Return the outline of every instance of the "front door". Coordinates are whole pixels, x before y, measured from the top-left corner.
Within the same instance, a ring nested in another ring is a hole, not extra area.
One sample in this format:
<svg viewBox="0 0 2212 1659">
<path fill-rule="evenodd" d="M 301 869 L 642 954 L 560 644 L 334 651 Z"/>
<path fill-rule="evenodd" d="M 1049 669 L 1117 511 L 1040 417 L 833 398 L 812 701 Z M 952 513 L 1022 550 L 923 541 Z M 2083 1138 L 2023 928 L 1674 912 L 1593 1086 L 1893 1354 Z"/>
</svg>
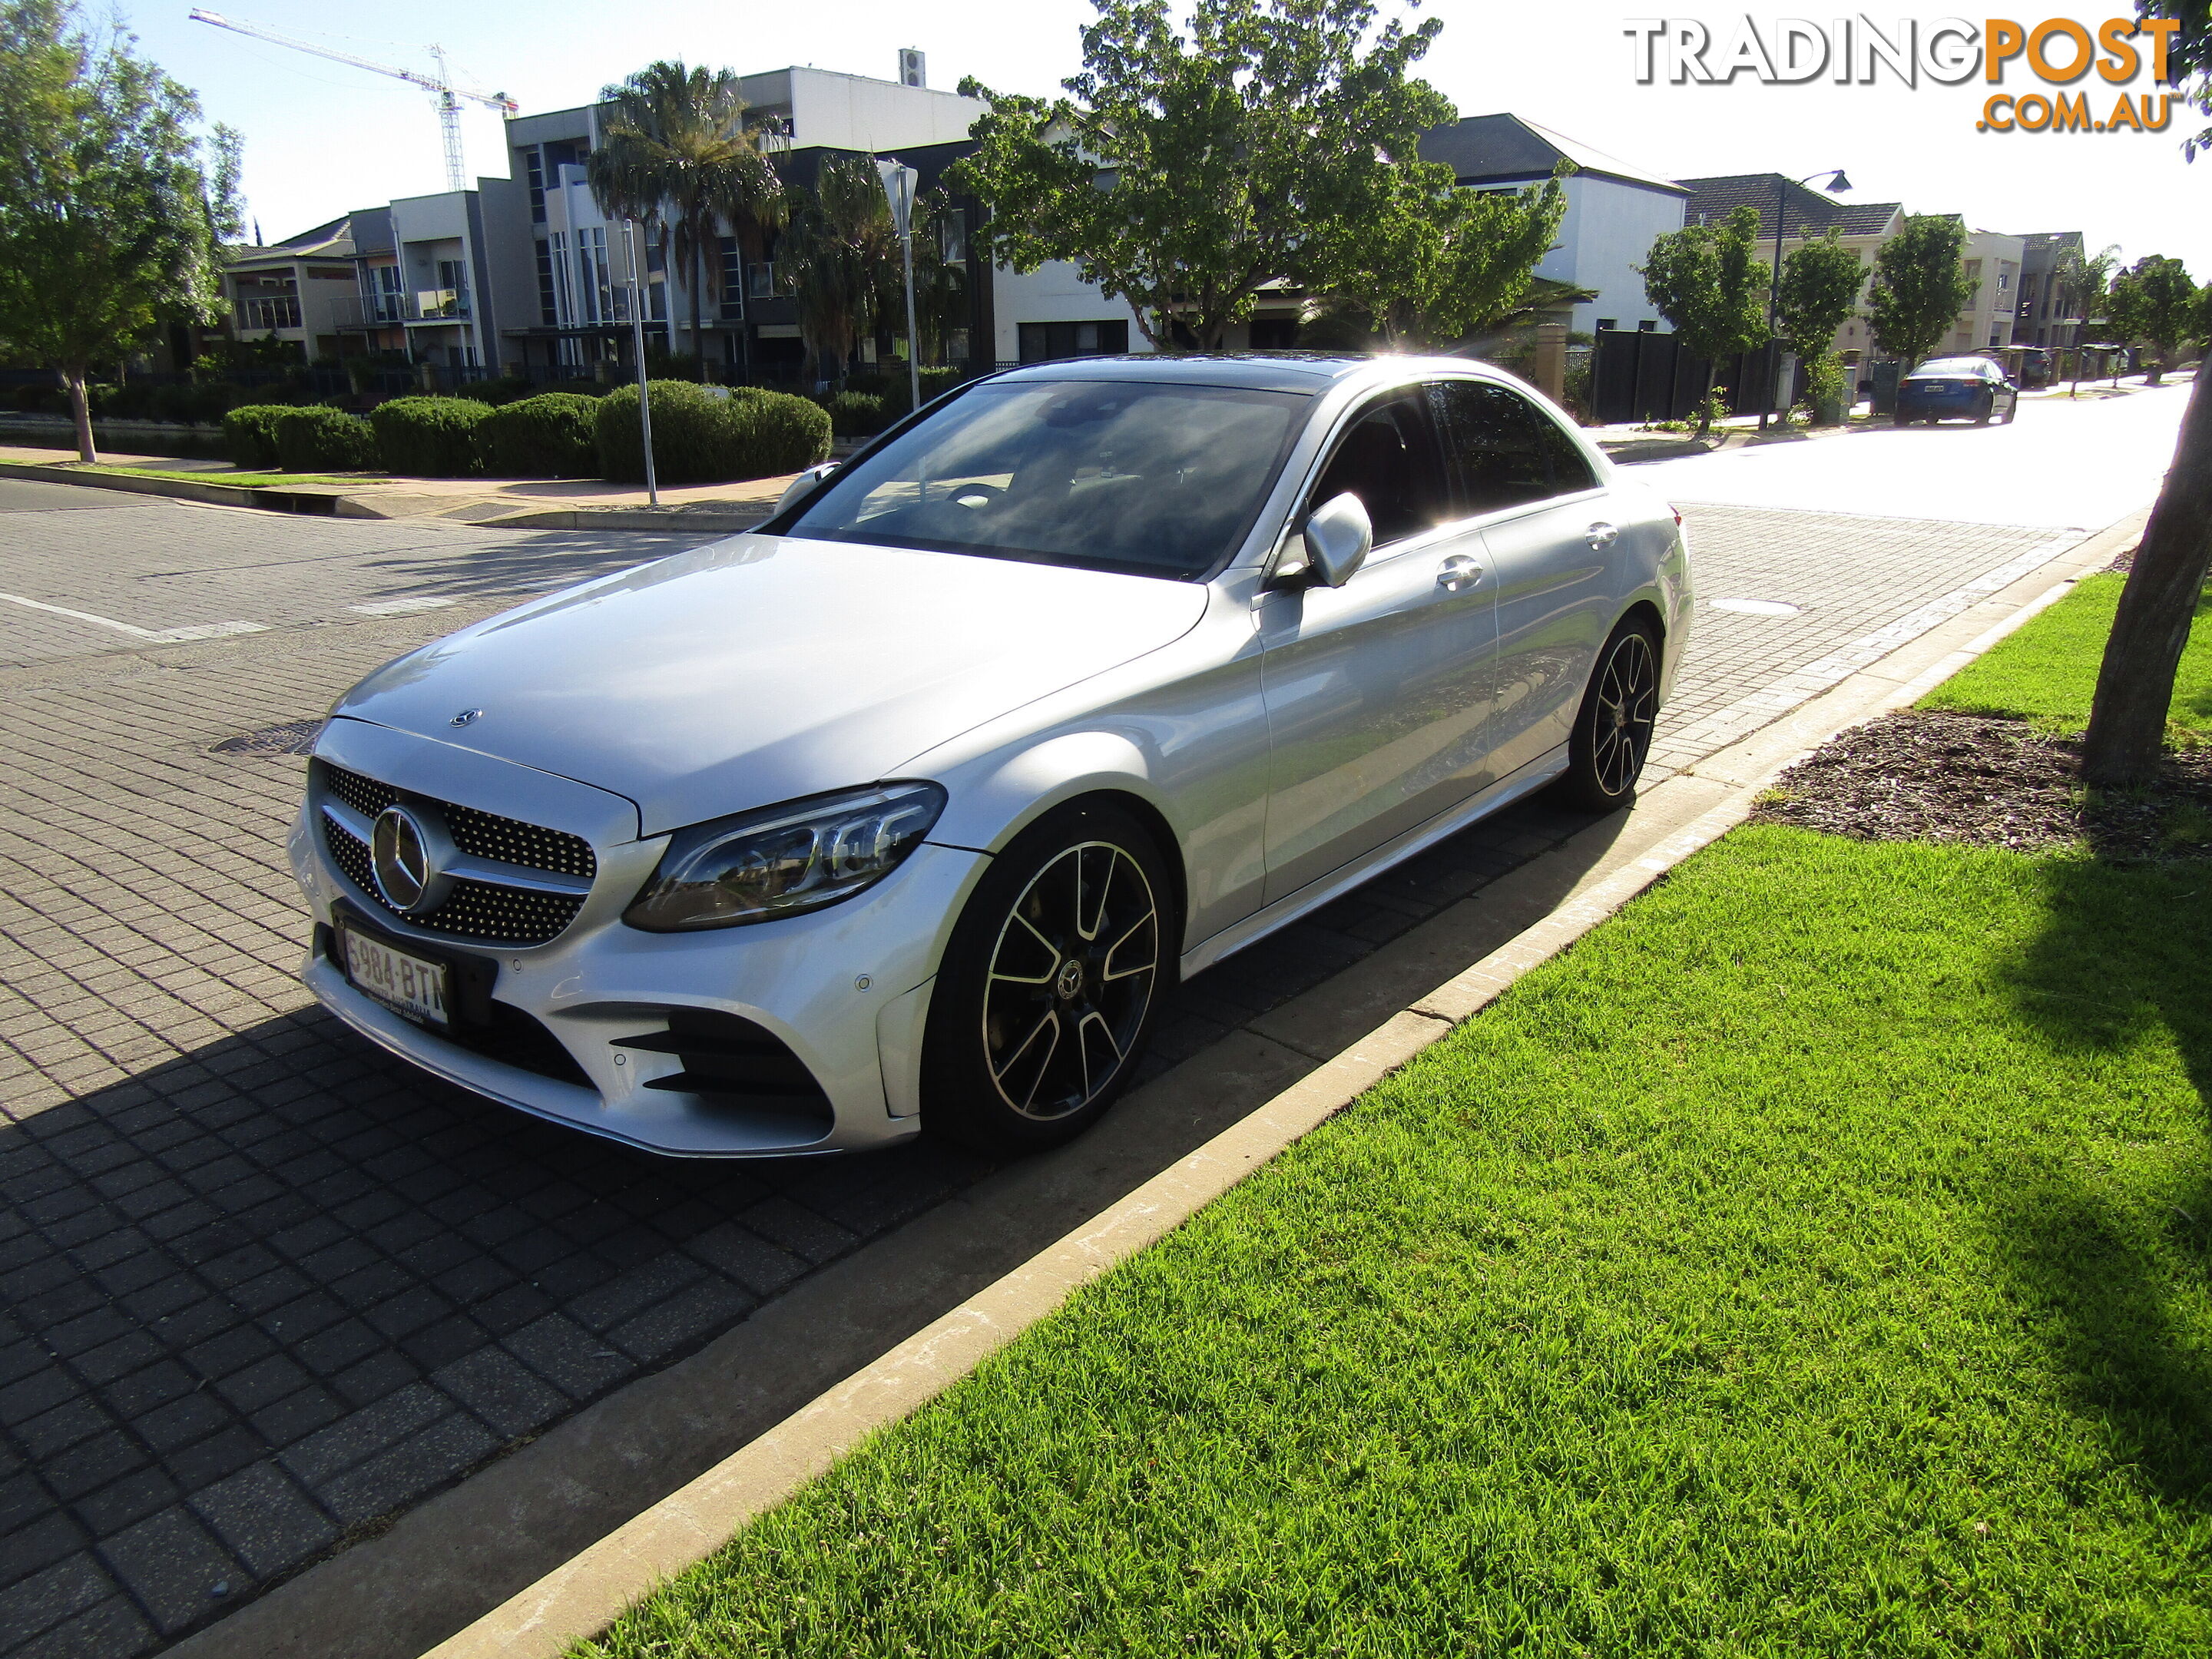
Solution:
<svg viewBox="0 0 2212 1659">
<path fill-rule="evenodd" d="M 1589 465 L 1562 428 L 1529 398 L 1509 386 L 1469 379 L 1446 382 L 1438 390 L 1438 409 L 1444 447 L 1458 470 L 1462 510 L 1480 516 L 1496 603 L 1497 648 L 1488 695 L 1487 738 L 1493 778 L 1503 778 L 1567 742 L 1595 658 L 1611 620 L 1620 560 L 1615 544 L 1630 526 L 1615 524 Z"/>
<path fill-rule="evenodd" d="M 1304 504 L 1306 512 L 1347 491 L 1360 496 L 1375 526 L 1375 550 L 1346 586 L 1271 592 L 1260 600 L 1263 684 L 1271 742 L 1265 900 L 1272 903 L 1445 810 L 1480 787 L 1487 744 L 1482 731 L 1497 634 L 1481 535 L 1457 522 L 1425 388 L 1407 388 L 1371 403 L 1347 424 Z"/>
</svg>

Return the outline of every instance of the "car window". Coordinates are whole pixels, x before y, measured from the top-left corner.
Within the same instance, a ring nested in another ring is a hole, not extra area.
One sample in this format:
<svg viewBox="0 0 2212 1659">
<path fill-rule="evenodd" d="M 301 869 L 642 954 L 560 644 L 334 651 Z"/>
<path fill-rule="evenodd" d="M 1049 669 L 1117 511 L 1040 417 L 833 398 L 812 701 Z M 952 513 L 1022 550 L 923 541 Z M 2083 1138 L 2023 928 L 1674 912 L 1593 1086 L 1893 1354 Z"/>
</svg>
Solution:
<svg viewBox="0 0 2212 1659">
<path fill-rule="evenodd" d="M 1506 386 L 1468 379 L 1439 382 L 1433 386 L 1445 448 L 1456 465 L 1462 513 L 1472 515 L 1595 488 L 1595 474 L 1572 440 L 1530 399 Z"/>
<path fill-rule="evenodd" d="M 1186 580 L 1203 579 L 1240 544 L 1265 500 L 1310 399 L 1307 394 L 1167 382 L 1021 380 L 977 386 L 837 475 L 784 529 L 790 535 L 1052 562 Z"/>
<path fill-rule="evenodd" d="M 1448 489 L 1426 412 L 1418 392 L 1395 392 L 1361 414 L 1345 432 L 1308 498 L 1309 512 L 1344 493 L 1357 495 L 1368 512 L 1377 548 L 1425 531 L 1451 517 Z"/>
</svg>

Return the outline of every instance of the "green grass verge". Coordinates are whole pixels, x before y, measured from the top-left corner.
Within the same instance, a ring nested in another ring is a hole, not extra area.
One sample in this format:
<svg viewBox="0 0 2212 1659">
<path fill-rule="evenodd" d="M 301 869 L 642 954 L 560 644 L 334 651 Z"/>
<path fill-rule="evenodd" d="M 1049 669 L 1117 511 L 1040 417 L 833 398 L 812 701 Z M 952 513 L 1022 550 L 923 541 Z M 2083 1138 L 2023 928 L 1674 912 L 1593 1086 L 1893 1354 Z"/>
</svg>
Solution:
<svg viewBox="0 0 2212 1659">
<path fill-rule="evenodd" d="M 2212 1216 L 2203 1085 L 2212 1072 L 2212 871 L 1838 839 L 1759 827 L 1732 835 L 1158 1246 L 1106 1276 L 933 1406 L 886 1433 L 580 1650 L 607 1656 L 857 1655 L 2193 1655 L 2212 1650 Z"/>
<path fill-rule="evenodd" d="M 2105 647 L 2126 577 L 2119 573 L 2104 573 L 2085 579 L 2068 597 L 2046 609 L 1920 702 L 1918 708 L 2029 719 L 2046 730 L 2070 734 L 2085 729 Z M 2203 620 L 2212 610 L 2212 590 L 2208 590 L 2179 669 L 2168 723 L 2177 732 L 2212 734 L 2212 629 Z"/>
<path fill-rule="evenodd" d="M 383 480 L 385 474 L 311 475 L 275 471 L 234 471 L 114 466 L 100 466 L 97 470 L 126 476 L 177 480 L 249 488 L 358 483 L 365 480 Z"/>
</svg>

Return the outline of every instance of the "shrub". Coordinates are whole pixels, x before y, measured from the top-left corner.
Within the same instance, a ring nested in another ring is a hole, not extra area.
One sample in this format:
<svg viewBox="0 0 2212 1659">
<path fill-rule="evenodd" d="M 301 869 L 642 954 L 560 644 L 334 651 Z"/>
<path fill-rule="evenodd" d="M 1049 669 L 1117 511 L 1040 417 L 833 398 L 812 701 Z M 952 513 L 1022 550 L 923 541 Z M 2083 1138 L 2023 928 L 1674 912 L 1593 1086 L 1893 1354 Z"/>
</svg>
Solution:
<svg viewBox="0 0 2212 1659">
<path fill-rule="evenodd" d="M 599 399 L 570 393 L 550 392 L 511 403 L 493 410 L 475 429 L 483 470 L 497 477 L 592 477 L 597 464 L 596 427 Z"/>
<path fill-rule="evenodd" d="M 796 471 L 826 459 L 830 451 L 833 427 L 828 413 L 811 401 L 799 396 L 750 388 L 758 394 L 733 404 L 738 419 L 748 430 L 750 450 L 743 477 L 771 477 Z"/>
<path fill-rule="evenodd" d="M 826 456 L 831 433 L 829 415 L 809 400 L 754 387 L 732 388 L 727 397 L 685 381 L 653 381 L 652 404 L 656 471 L 660 482 L 673 484 L 735 481 L 797 470 Z M 639 429 L 638 391 L 633 385 L 611 392 L 599 405 L 594 434 L 602 477 L 635 483 L 643 478 L 643 451 Z"/>
<path fill-rule="evenodd" d="M 289 404 L 246 404 L 228 410 L 222 419 L 227 452 L 233 465 L 249 470 L 268 470 L 281 466 L 276 444 L 277 425 L 283 419 L 298 411 Z"/>
<path fill-rule="evenodd" d="M 902 418 L 914 408 L 909 379 L 902 366 L 895 365 L 881 377 L 882 392 L 889 422 Z M 948 367 L 924 367 L 920 373 L 921 398 L 925 405 L 963 380 L 963 370 Z"/>
<path fill-rule="evenodd" d="M 453 396 L 483 403 L 494 407 L 503 407 L 530 398 L 539 390 L 527 377 L 517 375 L 500 377 L 463 386 L 455 389 Z"/>
<path fill-rule="evenodd" d="M 884 398 L 880 394 L 849 391 L 836 393 L 820 400 L 829 414 L 834 434 L 842 437 L 870 437 L 882 431 L 890 421 Z"/>
<path fill-rule="evenodd" d="M 479 464 L 475 428 L 492 414 L 491 405 L 469 398 L 410 397 L 391 400 L 378 406 L 369 416 L 385 468 L 394 473 L 428 477 L 460 477 L 477 471 Z"/>
<path fill-rule="evenodd" d="M 285 410 L 275 426 L 275 445 L 278 465 L 288 471 L 368 471 L 377 467 L 380 446 L 368 422 L 339 410 L 316 406 Z"/>
</svg>

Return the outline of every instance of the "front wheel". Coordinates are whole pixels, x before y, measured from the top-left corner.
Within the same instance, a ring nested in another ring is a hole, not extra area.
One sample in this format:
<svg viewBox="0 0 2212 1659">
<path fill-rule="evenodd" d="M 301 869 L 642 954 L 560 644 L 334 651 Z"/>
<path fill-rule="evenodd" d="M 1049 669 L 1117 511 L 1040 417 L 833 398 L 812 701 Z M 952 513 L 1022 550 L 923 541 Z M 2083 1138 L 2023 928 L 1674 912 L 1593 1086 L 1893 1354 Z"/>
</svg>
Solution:
<svg viewBox="0 0 2212 1659">
<path fill-rule="evenodd" d="M 933 994 L 922 1063 L 924 1128 L 994 1156 L 1038 1150 L 1072 1139 L 1100 1117 L 1128 1083 L 1148 1039 L 1174 937 L 1167 871 L 1152 835 L 1128 813 L 1109 804 L 1076 803 L 1044 817 L 994 857 L 955 926 Z"/>
<path fill-rule="evenodd" d="M 1632 805 L 1650 747 L 1658 705 L 1660 675 L 1659 641 L 1650 622 L 1638 619 L 1624 623 L 1609 639 L 1599 657 L 1571 736 L 1569 768 L 1559 786 L 1563 797 L 1590 811 L 1610 811 Z"/>
</svg>

